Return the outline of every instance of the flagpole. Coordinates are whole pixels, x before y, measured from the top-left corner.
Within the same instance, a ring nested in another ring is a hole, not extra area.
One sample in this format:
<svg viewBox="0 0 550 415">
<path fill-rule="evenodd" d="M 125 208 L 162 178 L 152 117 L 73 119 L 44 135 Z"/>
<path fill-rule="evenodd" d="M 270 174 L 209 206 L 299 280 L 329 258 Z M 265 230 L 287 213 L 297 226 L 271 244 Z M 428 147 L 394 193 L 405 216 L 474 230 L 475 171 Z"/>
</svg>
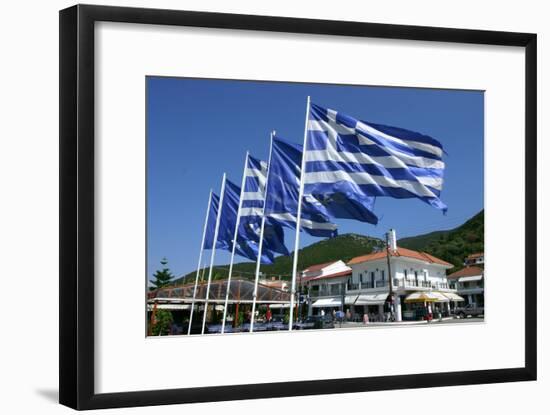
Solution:
<svg viewBox="0 0 550 415">
<path fill-rule="evenodd" d="M 212 277 L 213 267 L 219 228 L 223 205 L 223 201 L 224 197 L 226 180 L 226 174 L 224 173 L 223 175 L 221 188 L 220 192 L 220 196 L 215 228 L 212 248 L 210 262 L 210 267 L 208 277 L 207 288 L 204 306 L 204 311 L 202 325 L 201 334 L 205 334 L 204 333 L 206 322 L 209 294 L 210 286 Z"/>
<path fill-rule="evenodd" d="M 298 261 L 298 256 L 300 232 L 302 202 L 304 190 L 304 176 L 306 157 L 306 148 L 307 140 L 308 122 L 310 107 L 310 95 L 307 98 L 304 134 L 304 138 L 302 154 L 302 159 L 300 175 L 300 181 L 296 222 L 296 231 L 294 253 L 293 267 L 291 289 L 291 299 L 289 317 L 289 331 L 292 331 L 293 322 L 294 304 L 296 289 L 296 281 Z"/>
<path fill-rule="evenodd" d="M 241 186 L 241 190 L 240 195 L 235 228 L 231 255 L 230 262 L 230 266 L 228 276 L 224 306 L 221 333 L 223 334 L 225 330 L 226 319 L 228 303 L 233 267 L 235 252 L 237 243 L 238 231 L 240 223 L 240 214 L 241 210 L 246 177 L 246 173 L 248 164 L 249 152 L 247 151 L 246 153 L 244 166 Z"/>
<path fill-rule="evenodd" d="M 206 214 L 204 224 L 200 250 L 198 263 L 194 287 L 192 303 L 191 307 L 191 311 L 188 328 L 188 335 L 190 335 L 191 331 L 193 316 L 196 294 L 198 283 L 203 252 L 208 220 L 209 219 L 209 215 L 212 197 L 212 190 L 210 190 L 209 199 L 208 201 Z M 184 290 L 182 286 L 182 298 L 184 295 Z"/>
<path fill-rule="evenodd" d="M 264 193 L 264 199 L 260 232 L 260 236 L 256 266 L 252 308 L 251 318 L 250 325 L 250 332 L 253 333 L 254 320 L 256 305 L 257 294 L 261 261 L 263 246 L 264 233 L 266 216 L 265 215 L 265 206 L 267 197 L 267 193 L 269 178 L 269 172 L 271 164 L 271 160 L 273 139 L 275 132 L 276 131 L 272 131 L 270 137 L 270 147 L 267 170 L 266 175 L 266 179 Z"/>
</svg>

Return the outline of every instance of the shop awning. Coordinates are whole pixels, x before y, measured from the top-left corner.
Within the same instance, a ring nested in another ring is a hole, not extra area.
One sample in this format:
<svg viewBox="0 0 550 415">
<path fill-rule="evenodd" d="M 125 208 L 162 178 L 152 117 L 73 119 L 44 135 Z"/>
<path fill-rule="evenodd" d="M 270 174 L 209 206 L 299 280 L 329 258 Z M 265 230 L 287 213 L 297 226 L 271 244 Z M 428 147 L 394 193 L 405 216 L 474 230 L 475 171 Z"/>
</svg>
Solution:
<svg viewBox="0 0 550 415">
<path fill-rule="evenodd" d="M 464 301 L 464 298 L 455 293 L 451 292 L 443 292 L 445 293 L 441 293 L 445 296 L 451 301 L 459 302 Z"/>
<path fill-rule="evenodd" d="M 336 297 L 332 298 L 323 298 L 318 300 L 313 303 L 312 307 L 340 307 L 341 305 L 341 297 L 336 298 Z"/>
<path fill-rule="evenodd" d="M 376 294 L 365 294 L 359 295 L 355 303 L 355 305 L 377 305 L 384 304 L 385 301 L 388 295 L 388 293 L 380 293 Z"/>
<path fill-rule="evenodd" d="M 356 301 L 358 297 L 358 295 L 347 295 L 345 298 L 345 304 L 347 305 L 351 305 L 355 304 Z"/>
<path fill-rule="evenodd" d="M 482 280 L 483 276 L 482 275 L 479 275 L 475 276 L 470 276 L 460 277 L 458 280 L 458 282 L 462 282 L 477 281 Z"/>
<path fill-rule="evenodd" d="M 412 302 L 439 302 L 441 297 L 436 295 L 434 292 L 424 292 L 420 291 L 418 292 L 414 292 L 410 294 L 405 298 L 405 302 L 407 303 Z"/>
<path fill-rule="evenodd" d="M 290 304 L 269 304 L 269 308 L 272 309 L 277 309 L 290 308 Z"/>
<path fill-rule="evenodd" d="M 191 305 L 185 304 L 157 304 L 157 309 L 172 310 L 187 310 L 191 308 Z M 148 311 L 152 311 L 154 306 L 153 304 L 148 304 L 147 309 L 148 307 Z"/>
<path fill-rule="evenodd" d="M 436 301 L 437 302 L 449 302 L 450 300 L 449 298 L 442 293 L 441 292 L 433 291 L 434 292 L 430 292 L 438 298 Z"/>
</svg>

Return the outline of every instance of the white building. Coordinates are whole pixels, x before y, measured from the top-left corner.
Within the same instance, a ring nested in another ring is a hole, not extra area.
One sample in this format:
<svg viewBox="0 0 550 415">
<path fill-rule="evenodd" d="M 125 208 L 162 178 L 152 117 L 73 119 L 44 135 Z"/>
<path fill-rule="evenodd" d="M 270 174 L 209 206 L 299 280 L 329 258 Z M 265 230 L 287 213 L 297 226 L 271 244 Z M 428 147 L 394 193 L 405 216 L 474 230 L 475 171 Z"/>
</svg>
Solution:
<svg viewBox="0 0 550 415">
<path fill-rule="evenodd" d="M 483 266 L 484 264 L 484 253 L 482 252 L 478 252 L 480 253 L 476 253 L 468 255 L 465 260 L 464 263 L 465 266 L 473 266 L 471 265 Z"/>
<path fill-rule="evenodd" d="M 457 291 L 458 294 L 465 299 L 465 305 L 471 304 L 478 307 L 483 307 L 485 303 L 485 292 L 484 271 L 481 266 L 473 265 L 467 265 L 467 266 L 451 274 L 447 277 L 449 281 L 449 285 Z M 468 261 L 469 257 L 464 261 L 467 263 L 483 264 L 483 262 L 476 262 Z M 475 254 L 480 255 L 483 260 L 483 254 Z"/>
<path fill-rule="evenodd" d="M 346 285 L 352 273 L 352 269 L 340 260 L 311 266 L 301 272 L 301 286 L 308 286 L 308 315 L 318 314 L 323 310 L 328 313 L 334 309 L 342 309 L 342 299 L 347 304 L 349 299 L 345 296 Z"/>
<path fill-rule="evenodd" d="M 410 294 L 420 291 L 428 291 L 442 299 L 433 306 L 445 313 L 450 313 L 450 302 L 462 300 L 448 284 L 446 273 L 453 265 L 429 254 L 395 246 L 395 235 L 393 231 L 390 240 L 390 262 L 391 275 L 389 275 L 388 268 L 387 250 L 353 258 L 347 263 L 352 269 L 352 276 L 348 283 L 346 293 L 348 295 L 357 295 L 352 310 L 352 314 L 362 314 L 367 313 L 378 319 L 383 313 L 383 307 L 390 290 L 390 277 L 392 280 L 392 287 L 394 294 L 394 308 L 396 320 L 408 319 L 413 320 L 418 318 L 424 304 L 405 304 L 404 300 Z"/>
</svg>

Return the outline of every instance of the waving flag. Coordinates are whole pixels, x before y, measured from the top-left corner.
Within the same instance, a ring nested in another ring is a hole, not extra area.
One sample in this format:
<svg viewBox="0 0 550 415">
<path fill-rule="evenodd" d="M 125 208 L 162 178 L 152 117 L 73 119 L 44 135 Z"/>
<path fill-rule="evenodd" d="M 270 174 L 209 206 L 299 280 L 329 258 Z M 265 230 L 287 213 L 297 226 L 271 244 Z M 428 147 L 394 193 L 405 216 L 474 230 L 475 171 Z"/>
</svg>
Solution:
<svg viewBox="0 0 550 415">
<path fill-rule="evenodd" d="M 208 218 L 205 231 L 203 249 L 211 250 L 214 245 L 214 238 L 216 222 L 219 208 L 219 197 L 215 193 L 211 193 L 210 207 L 207 216 Z M 219 237 L 215 248 L 224 249 L 228 249 L 227 243 L 221 241 Z"/>
<path fill-rule="evenodd" d="M 271 161 L 266 198 L 265 213 L 270 222 L 295 229 L 298 204 L 302 155 L 302 146 L 288 142 L 278 137 L 273 137 Z M 337 226 L 330 222 L 323 206 L 317 201 L 306 196 L 302 201 L 300 228 L 311 235 L 321 237 L 332 237 L 337 235 Z"/>
<path fill-rule="evenodd" d="M 233 241 L 240 195 L 240 187 L 229 180 L 226 180 L 225 188 L 217 241 L 216 248 L 226 250 L 231 252 L 233 248 Z M 257 259 L 258 249 L 257 241 L 252 240 L 244 232 L 239 232 L 235 249 L 236 254 L 255 261 Z M 212 249 L 214 234 L 216 220 L 219 208 L 219 198 L 216 194 L 212 194 L 212 197 L 205 236 L 204 249 Z M 263 249 L 261 261 L 267 264 L 272 264 L 274 260 L 274 254 L 268 249 Z"/>
<path fill-rule="evenodd" d="M 245 178 L 242 204 L 240 212 L 240 228 L 239 233 L 242 238 L 246 238 L 255 244 L 259 243 L 261 223 L 263 212 L 265 193 L 265 187 L 267 176 L 267 163 L 257 159 L 249 155 L 247 161 L 247 167 L 245 170 Z M 289 252 L 284 243 L 284 233 L 283 229 L 280 225 L 271 223 L 266 223 L 264 227 L 264 241 L 263 249 L 289 256 Z"/>
<path fill-rule="evenodd" d="M 336 111 L 311 104 L 308 123 L 306 161 L 304 180 L 304 192 L 312 194 L 323 202 L 324 198 L 340 197 L 343 202 L 339 205 L 345 205 L 348 200 L 356 206 L 367 205 L 372 206 L 372 196 L 384 196 L 396 198 L 417 198 L 444 212 L 448 209 L 440 199 L 445 165 L 442 159 L 443 149 L 440 143 L 431 137 L 400 128 L 381 125 L 360 121 Z"/>
</svg>

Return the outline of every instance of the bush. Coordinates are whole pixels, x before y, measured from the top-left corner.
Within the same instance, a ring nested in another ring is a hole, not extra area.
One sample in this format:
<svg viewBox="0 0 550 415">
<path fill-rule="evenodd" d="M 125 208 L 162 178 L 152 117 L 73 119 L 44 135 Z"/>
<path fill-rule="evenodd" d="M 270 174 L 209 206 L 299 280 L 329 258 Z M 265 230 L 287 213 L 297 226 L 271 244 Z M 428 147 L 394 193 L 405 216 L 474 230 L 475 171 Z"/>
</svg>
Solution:
<svg viewBox="0 0 550 415">
<path fill-rule="evenodd" d="M 155 323 L 152 327 L 152 336 L 166 335 L 170 334 L 171 325 L 173 320 L 172 315 L 170 311 L 160 309 L 156 311 L 155 318 Z"/>
</svg>

